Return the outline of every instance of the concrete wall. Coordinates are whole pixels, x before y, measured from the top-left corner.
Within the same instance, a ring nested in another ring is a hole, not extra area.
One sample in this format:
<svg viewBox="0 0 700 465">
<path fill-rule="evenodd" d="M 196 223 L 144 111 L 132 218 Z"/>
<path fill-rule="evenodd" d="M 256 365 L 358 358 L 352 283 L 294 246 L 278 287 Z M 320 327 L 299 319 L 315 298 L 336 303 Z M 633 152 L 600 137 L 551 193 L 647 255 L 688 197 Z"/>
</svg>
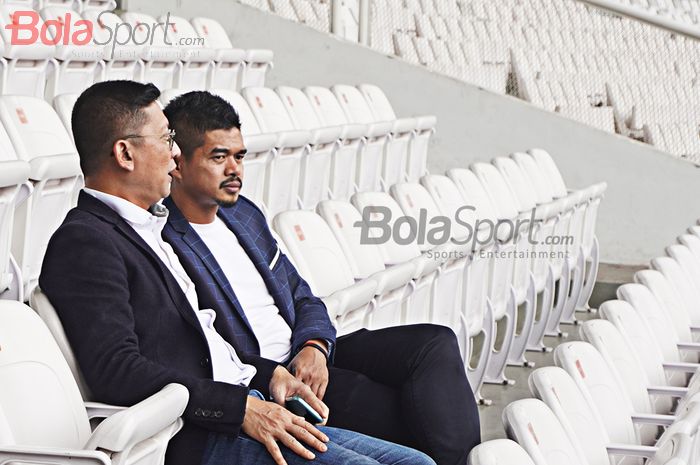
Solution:
<svg viewBox="0 0 700 465">
<path fill-rule="evenodd" d="M 643 264 L 658 254 L 700 216 L 700 170 L 643 144 L 596 130 L 531 106 L 515 98 L 499 95 L 444 77 L 354 44 L 338 40 L 325 34 L 229 0 L 129 0 L 126 8 L 158 15 L 168 12 L 185 17 L 206 16 L 217 18 L 228 31 L 235 46 L 246 48 L 269 48 L 275 51 L 275 67 L 269 76 L 268 85 L 272 87 L 281 84 L 296 86 L 371 82 L 383 88 L 399 115 L 435 114 L 438 118 L 438 131 L 433 140 L 428 168 L 434 173 L 533 147 L 544 147 L 553 155 L 569 187 L 581 186 L 600 181 L 608 181 L 609 189 L 600 211 L 598 231 L 603 262 L 634 265 Z"/>
</svg>

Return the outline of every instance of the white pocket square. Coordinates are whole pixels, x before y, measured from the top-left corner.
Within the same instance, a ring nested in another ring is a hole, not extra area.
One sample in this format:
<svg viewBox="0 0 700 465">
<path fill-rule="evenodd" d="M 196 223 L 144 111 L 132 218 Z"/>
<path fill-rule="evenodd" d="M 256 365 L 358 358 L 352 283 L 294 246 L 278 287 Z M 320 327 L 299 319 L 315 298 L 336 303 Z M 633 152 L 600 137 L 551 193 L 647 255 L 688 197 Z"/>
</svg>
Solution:
<svg viewBox="0 0 700 465">
<path fill-rule="evenodd" d="M 277 262 L 280 256 L 280 251 L 279 247 L 277 247 L 276 252 L 269 266 L 269 269 L 272 270 Z"/>
</svg>

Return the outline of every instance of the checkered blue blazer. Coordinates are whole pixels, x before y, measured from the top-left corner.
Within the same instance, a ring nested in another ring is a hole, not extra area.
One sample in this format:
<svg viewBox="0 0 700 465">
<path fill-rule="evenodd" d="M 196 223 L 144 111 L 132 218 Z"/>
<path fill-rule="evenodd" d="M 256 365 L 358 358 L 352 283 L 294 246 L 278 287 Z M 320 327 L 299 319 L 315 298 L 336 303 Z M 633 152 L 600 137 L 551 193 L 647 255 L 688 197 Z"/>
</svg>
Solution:
<svg viewBox="0 0 700 465">
<path fill-rule="evenodd" d="M 310 288 L 278 246 L 268 227 L 263 214 L 253 202 L 241 195 L 233 207 L 219 207 L 218 215 L 237 237 L 241 246 L 247 253 L 260 273 L 281 315 L 292 329 L 292 355 L 297 354 L 303 343 L 311 339 L 326 339 L 334 347 L 336 332 L 332 325 L 323 302 L 312 293 Z M 260 356 L 260 347 L 247 318 L 231 285 L 210 251 L 169 196 L 164 202 L 169 211 L 168 221 L 163 232 L 164 239 L 171 244 L 196 287 L 201 308 L 214 308 L 219 315 L 226 315 L 225 321 L 215 323 L 228 325 L 236 341 L 229 341 L 237 350 Z M 210 292 L 198 292 L 206 288 Z"/>
</svg>

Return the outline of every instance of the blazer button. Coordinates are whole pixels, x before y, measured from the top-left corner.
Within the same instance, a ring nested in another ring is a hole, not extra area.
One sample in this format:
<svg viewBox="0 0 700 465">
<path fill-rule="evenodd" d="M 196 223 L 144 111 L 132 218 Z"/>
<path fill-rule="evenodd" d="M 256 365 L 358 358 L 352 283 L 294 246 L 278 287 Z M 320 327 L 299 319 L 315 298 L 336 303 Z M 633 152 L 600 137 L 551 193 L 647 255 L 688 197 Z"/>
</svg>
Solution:
<svg viewBox="0 0 700 465">
<path fill-rule="evenodd" d="M 203 410 L 202 412 L 202 416 L 206 418 L 211 416 L 212 412 L 209 410 Z"/>
<path fill-rule="evenodd" d="M 203 415 L 203 413 L 202 409 L 197 408 L 194 412 L 194 415 L 198 417 L 199 417 Z"/>
<path fill-rule="evenodd" d="M 223 416 L 223 412 L 221 411 L 215 411 L 213 415 L 215 419 L 216 418 L 221 418 Z"/>
<path fill-rule="evenodd" d="M 209 358 L 205 357 L 201 359 L 200 364 L 201 366 L 206 368 L 207 367 L 209 366 L 210 362 Z"/>
</svg>

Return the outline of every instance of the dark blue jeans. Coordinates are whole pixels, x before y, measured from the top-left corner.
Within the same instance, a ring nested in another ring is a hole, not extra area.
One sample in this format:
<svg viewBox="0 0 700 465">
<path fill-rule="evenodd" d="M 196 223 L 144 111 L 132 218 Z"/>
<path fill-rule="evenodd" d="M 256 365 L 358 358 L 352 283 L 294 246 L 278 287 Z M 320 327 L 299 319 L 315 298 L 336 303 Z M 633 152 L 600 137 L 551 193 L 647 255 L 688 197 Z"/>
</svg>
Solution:
<svg viewBox="0 0 700 465">
<path fill-rule="evenodd" d="M 318 427 L 331 439 L 327 444 L 328 450 L 322 453 L 312 449 L 316 458 L 310 461 L 300 457 L 284 446 L 279 445 L 287 465 L 436 465 L 427 455 L 412 449 L 350 431 L 329 427 Z M 202 465 L 276 465 L 264 445 L 244 434 L 237 437 L 223 434 L 211 433 L 203 457 Z"/>
</svg>

